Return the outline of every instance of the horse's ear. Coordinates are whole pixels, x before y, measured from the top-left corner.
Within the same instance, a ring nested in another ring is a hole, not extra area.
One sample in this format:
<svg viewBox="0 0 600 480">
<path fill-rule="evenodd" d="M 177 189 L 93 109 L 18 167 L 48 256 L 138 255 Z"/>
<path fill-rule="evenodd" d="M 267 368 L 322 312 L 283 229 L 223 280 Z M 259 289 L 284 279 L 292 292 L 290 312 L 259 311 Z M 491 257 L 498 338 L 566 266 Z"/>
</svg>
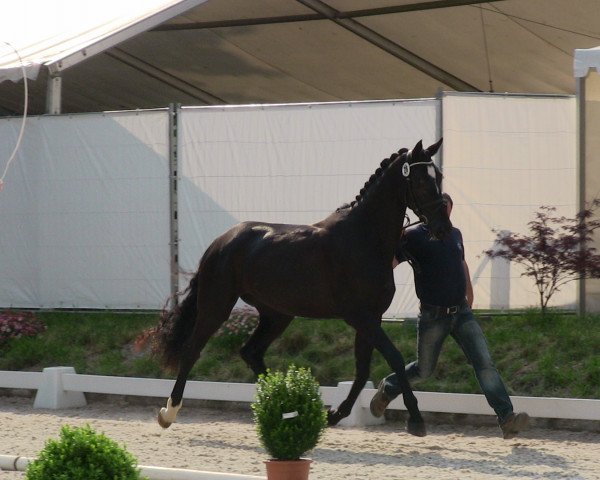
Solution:
<svg viewBox="0 0 600 480">
<path fill-rule="evenodd" d="M 431 157 L 435 155 L 438 151 L 443 141 L 443 136 L 439 141 L 432 145 L 427 148 L 427 151 Z"/>
<path fill-rule="evenodd" d="M 423 149 L 422 140 L 420 140 L 415 146 L 412 151 L 412 154 L 413 158 L 418 158 L 418 157 L 421 153 Z"/>
</svg>

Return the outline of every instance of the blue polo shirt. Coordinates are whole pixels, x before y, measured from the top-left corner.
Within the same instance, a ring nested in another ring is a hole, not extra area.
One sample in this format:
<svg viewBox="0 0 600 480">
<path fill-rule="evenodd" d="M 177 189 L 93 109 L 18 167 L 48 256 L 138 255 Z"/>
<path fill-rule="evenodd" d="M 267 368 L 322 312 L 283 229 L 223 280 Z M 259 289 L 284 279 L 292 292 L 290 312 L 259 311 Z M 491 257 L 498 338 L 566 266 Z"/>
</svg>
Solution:
<svg viewBox="0 0 600 480">
<path fill-rule="evenodd" d="M 455 228 L 441 240 L 432 238 L 426 226 L 420 225 L 407 230 L 396 252 L 396 258 L 400 263 L 409 260 L 413 263 L 414 280 L 416 293 L 421 302 L 438 306 L 451 306 L 460 305 L 465 300 L 466 290 L 466 278 L 463 264 L 464 258 L 464 249 L 462 235 L 459 229 Z"/>
</svg>

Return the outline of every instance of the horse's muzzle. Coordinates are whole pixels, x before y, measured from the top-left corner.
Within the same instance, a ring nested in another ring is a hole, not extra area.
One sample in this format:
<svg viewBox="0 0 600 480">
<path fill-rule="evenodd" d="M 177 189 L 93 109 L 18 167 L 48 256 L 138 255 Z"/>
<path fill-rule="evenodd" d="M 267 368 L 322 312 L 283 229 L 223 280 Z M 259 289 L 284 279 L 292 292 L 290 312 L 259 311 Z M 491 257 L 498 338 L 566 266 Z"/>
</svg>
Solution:
<svg viewBox="0 0 600 480">
<path fill-rule="evenodd" d="M 449 218 L 445 214 L 443 218 L 435 218 L 431 220 L 428 224 L 429 230 L 433 237 L 437 239 L 442 239 L 449 234 L 452 228 L 452 224 Z"/>
</svg>

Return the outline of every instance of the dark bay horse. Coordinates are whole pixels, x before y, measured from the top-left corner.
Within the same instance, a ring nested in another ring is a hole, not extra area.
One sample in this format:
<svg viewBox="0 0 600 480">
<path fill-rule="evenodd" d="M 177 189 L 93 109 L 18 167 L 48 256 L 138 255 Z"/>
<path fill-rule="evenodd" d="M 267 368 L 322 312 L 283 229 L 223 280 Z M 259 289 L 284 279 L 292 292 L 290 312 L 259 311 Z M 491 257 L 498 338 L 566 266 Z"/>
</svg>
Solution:
<svg viewBox="0 0 600 480">
<path fill-rule="evenodd" d="M 407 207 L 414 211 L 436 237 L 441 237 L 452 228 L 441 195 L 441 174 L 432 160 L 442 140 L 426 149 L 419 143 L 410 151 L 403 149 L 383 161 L 352 203 L 342 206 L 323 220 L 312 225 L 296 225 L 244 222 L 235 226 L 215 240 L 206 251 L 180 305 L 176 305 L 164 313 L 155 331 L 155 351 L 161 355 L 165 366 L 178 370 L 177 379 L 166 407 L 159 414 L 158 423 L 165 428 L 174 422 L 181 403 L 187 377 L 207 341 L 227 319 L 239 297 L 259 311 L 259 324 L 240 352 L 244 360 L 257 375 L 265 372 L 264 355 L 271 343 L 280 336 L 295 316 L 318 318 L 341 318 L 355 329 L 355 381 L 348 397 L 337 409 L 328 412 L 329 424 L 335 424 L 348 415 L 368 378 L 373 349 L 377 349 L 398 376 L 409 415 L 407 430 L 414 435 L 425 436 L 425 426 L 413 392 L 405 374 L 404 359 L 381 327 L 382 314 L 387 310 L 395 292 L 392 265 L 395 248 L 401 232 Z"/>
</svg>

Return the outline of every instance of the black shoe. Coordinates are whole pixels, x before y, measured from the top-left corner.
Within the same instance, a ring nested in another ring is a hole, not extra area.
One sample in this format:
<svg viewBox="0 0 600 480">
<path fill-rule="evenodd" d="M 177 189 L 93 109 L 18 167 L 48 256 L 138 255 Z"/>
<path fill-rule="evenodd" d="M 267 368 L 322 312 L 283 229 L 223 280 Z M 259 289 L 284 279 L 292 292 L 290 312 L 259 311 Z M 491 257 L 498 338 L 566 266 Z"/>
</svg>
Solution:
<svg viewBox="0 0 600 480">
<path fill-rule="evenodd" d="M 517 436 L 519 432 L 527 428 L 529 424 L 530 416 L 526 413 L 522 412 L 517 414 L 511 413 L 500 425 L 501 431 L 502 429 L 504 439 L 511 439 Z"/>
<path fill-rule="evenodd" d="M 385 379 L 382 379 L 378 386 L 378 390 L 373 397 L 370 403 L 370 410 L 373 415 L 378 418 L 382 416 L 390 402 L 394 399 L 385 393 Z"/>
</svg>

